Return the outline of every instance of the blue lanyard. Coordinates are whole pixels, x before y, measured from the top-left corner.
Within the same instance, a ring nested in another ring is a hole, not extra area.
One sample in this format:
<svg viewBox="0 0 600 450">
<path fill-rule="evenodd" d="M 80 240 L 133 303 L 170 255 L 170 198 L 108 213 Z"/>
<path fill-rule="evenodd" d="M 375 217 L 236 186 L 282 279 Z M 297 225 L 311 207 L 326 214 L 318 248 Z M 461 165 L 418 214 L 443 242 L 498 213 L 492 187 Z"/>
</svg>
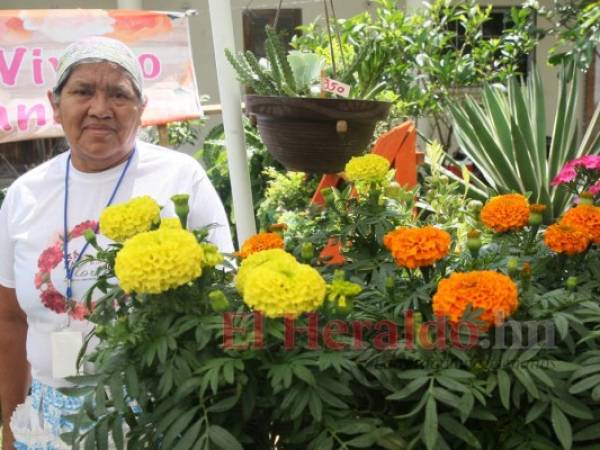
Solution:
<svg viewBox="0 0 600 450">
<path fill-rule="evenodd" d="M 66 296 L 68 307 L 72 301 L 72 286 L 74 271 L 76 266 L 80 261 L 89 246 L 89 242 L 85 243 L 75 261 L 70 266 L 68 258 L 68 245 L 69 241 L 68 232 L 68 209 L 69 187 L 69 182 L 71 155 L 69 153 L 66 164 L 65 177 L 64 200 L 64 241 L 63 250 L 64 264 L 67 282 Z M 134 147 L 122 171 L 110 197 L 107 203 L 107 207 L 111 205 L 124 178 L 130 165 L 131 161 L 136 150 L 136 148 Z M 97 234 L 99 227 L 99 223 L 95 225 L 94 233 Z"/>
</svg>

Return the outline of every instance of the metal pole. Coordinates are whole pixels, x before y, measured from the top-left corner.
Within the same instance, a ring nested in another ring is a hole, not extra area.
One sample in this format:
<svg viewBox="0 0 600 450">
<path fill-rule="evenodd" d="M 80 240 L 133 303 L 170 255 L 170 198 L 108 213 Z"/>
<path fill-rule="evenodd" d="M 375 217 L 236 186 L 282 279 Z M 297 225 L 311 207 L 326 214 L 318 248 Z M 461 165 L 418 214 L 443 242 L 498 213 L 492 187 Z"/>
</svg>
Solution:
<svg viewBox="0 0 600 450">
<path fill-rule="evenodd" d="M 256 229 L 252 197 L 249 169 L 244 140 L 244 133 L 242 120 L 241 99 L 240 85 L 236 79 L 234 71 L 225 58 L 225 48 L 235 50 L 231 0 L 209 0 L 209 8 L 220 100 L 227 148 L 229 172 L 231 184 L 238 243 L 238 248 L 249 237 L 256 233 Z"/>
</svg>

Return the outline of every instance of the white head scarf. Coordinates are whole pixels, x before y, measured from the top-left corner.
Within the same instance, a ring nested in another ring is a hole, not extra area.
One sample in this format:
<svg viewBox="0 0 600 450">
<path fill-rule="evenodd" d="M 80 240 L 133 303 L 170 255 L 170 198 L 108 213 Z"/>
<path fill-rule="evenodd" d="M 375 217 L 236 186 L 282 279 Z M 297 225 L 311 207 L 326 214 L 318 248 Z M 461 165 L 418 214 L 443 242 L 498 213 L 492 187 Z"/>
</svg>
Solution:
<svg viewBox="0 0 600 450">
<path fill-rule="evenodd" d="M 120 41 L 110 38 L 97 36 L 99 37 L 90 37 L 73 43 L 68 46 L 59 57 L 57 71 L 57 81 L 55 89 L 62 86 L 70 74 L 72 68 L 79 64 L 84 63 L 88 60 L 95 62 L 99 60 L 103 60 L 117 64 L 127 71 L 131 77 L 132 81 L 138 92 L 142 97 L 143 89 L 143 80 L 141 70 L 138 61 L 136 57 L 130 48 Z"/>
</svg>

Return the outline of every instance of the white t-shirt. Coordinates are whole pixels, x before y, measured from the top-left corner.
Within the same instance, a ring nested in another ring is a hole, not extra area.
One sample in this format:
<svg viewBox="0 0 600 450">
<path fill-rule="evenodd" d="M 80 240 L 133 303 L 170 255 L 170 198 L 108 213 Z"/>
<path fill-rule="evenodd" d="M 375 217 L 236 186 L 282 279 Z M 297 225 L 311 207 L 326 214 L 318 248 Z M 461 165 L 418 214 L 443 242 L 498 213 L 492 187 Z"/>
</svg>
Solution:
<svg viewBox="0 0 600 450">
<path fill-rule="evenodd" d="M 68 153 L 63 153 L 23 175 L 10 186 L 0 212 L 0 285 L 15 289 L 20 306 L 26 314 L 28 322 L 27 355 L 32 368 L 33 377 L 46 384 L 57 387 L 64 385 L 63 380 L 52 378 L 51 333 L 65 327 L 69 321 L 65 308 L 66 289 L 63 250 L 64 181 Z M 190 156 L 138 141 L 136 151 L 112 204 L 116 204 L 138 196 L 149 195 L 162 206 L 161 217 L 177 217 L 170 197 L 175 194 L 190 194 L 189 228 L 196 228 L 211 224 L 218 224 L 210 233 L 208 239 L 226 253 L 233 252 L 233 247 L 226 214 L 222 203 L 202 167 Z M 96 173 L 83 173 L 70 166 L 68 219 L 69 235 L 69 255 L 76 259 L 86 242 L 82 234 L 87 228 L 93 228 L 106 205 L 124 168 L 123 164 L 105 171 Z M 93 283 L 96 269 L 89 264 L 77 268 L 73 281 L 73 298 L 82 308 L 85 293 Z M 88 321 L 71 319 L 69 329 L 86 332 L 92 329 Z M 100 234 L 97 239 L 101 246 L 110 241 Z M 93 254 L 94 250 L 89 245 L 86 254 Z"/>
</svg>

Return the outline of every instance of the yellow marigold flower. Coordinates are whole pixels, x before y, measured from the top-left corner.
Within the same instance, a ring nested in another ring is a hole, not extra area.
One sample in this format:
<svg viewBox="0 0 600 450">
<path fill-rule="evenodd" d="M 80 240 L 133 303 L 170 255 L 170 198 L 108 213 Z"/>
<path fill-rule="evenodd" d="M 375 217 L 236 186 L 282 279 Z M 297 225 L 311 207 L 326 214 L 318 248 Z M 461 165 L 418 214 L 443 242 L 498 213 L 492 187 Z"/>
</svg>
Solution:
<svg viewBox="0 0 600 450">
<path fill-rule="evenodd" d="M 529 218 L 529 205 L 527 200 L 522 194 L 507 194 L 494 197 L 487 202 L 482 209 L 480 215 L 481 219 L 486 226 L 494 231 L 499 233 L 523 228 L 528 224 Z"/>
<path fill-rule="evenodd" d="M 432 226 L 428 226 L 421 228 L 414 228 L 400 227 L 385 235 L 384 240 L 384 244 L 390 251 L 395 259 L 397 265 L 411 269 L 428 266 L 432 265 L 443 258 L 448 254 L 451 242 L 451 238 L 448 233 Z"/>
<path fill-rule="evenodd" d="M 236 287 L 242 295 L 244 292 L 244 287 L 249 273 L 254 269 L 263 265 L 274 266 L 288 266 L 297 262 L 293 255 L 290 254 L 281 249 L 271 249 L 252 254 L 243 260 L 241 264 L 238 272 L 235 278 Z"/>
<path fill-rule="evenodd" d="M 323 303 L 326 292 L 326 283 L 315 269 L 307 265 L 297 263 L 284 266 L 275 264 L 267 265 L 262 265 L 251 270 L 245 282 L 243 297 L 246 304 L 270 318 L 276 318 L 288 315 L 296 317 L 303 313 L 315 310 Z"/>
<path fill-rule="evenodd" d="M 129 292 L 156 294 L 181 286 L 199 277 L 202 272 L 203 251 L 193 234 L 185 230 L 170 229 L 166 228 L 139 234 L 126 241 L 122 248 L 117 254 L 115 264 L 115 273 L 124 291 Z"/>
<path fill-rule="evenodd" d="M 252 254 L 270 249 L 284 249 L 284 242 L 282 238 L 279 234 L 270 232 L 272 233 L 259 233 L 247 239 L 243 244 L 239 254 L 239 255 L 243 260 Z"/>
<path fill-rule="evenodd" d="M 182 229 L 182 227 L 181 222 L 179 218 L 164 218 L 161 220 L 160 227 L 158 228 L 163 229 L 167 228 L 170 229 Z"/>
<path fill-rule="evenodd" d="M 367 182 L 375 182 L 384 180 L 390 168 L 390 162 L 385 158 L 375 154 L 369 154 L 359 157 L 354 157 L 345 165 L 345 173 L 349 181 L 356 182 L 366 181 Z"/>
<path fill-rule="evenodd" d="M 561 224 L 576 226 L 578 226 L 586 230 L 591 235 L 591 239 L 595 244 L 600 244 L 600 207 L 591 205 L 581 204 L 566 212 L 562 219 L 560 221 Z"/>
<path fill-rule="evenodd" d="M 491 326 L 500 324 L 518 308 L 518 292 L 516 284 L 506 275 L 492 271 L 473 271 L 464 273 L 455 272 L 449 277 L 440 281 L 436 292 L 433 297 L 432 303 L 433 311 L 437 316 L 446 316 L 451 324 L 457 324 L 470 304 L 473 309 L 482 309 L 479 319 Z"/>
<path fill-rule="evenodd" d="M 219 251 L 217 246 L 211 243 L 199 243 L 203 251 L 203 255 L 202 267 L 213 267 L 223 263 L 224 259 L 223 255 Z"/>
<path fill-rule="evenodd" d="M 590 243 L 590 237 L 588 233 L 585 229 L 577 226 L 560 223 L 549 226 L 544 233 L 544 243 L 552 250 L 558 253 L 565 253 L 568 255 L 574 255 L 584 252 L 588 247 Z"/>
<path fill-rule="evenodd" d="M 158 224 L 160 220 L 160 207 L 153 199 L 147 196 L 142 196 L 123 203 L 107 207 L 102 213 L 99 220 L 100 226 L 100 232 L 105 236 L 117 242 L 123 242 L 136 235 L 150 230 L 152 226 Z"/>
</svg>

